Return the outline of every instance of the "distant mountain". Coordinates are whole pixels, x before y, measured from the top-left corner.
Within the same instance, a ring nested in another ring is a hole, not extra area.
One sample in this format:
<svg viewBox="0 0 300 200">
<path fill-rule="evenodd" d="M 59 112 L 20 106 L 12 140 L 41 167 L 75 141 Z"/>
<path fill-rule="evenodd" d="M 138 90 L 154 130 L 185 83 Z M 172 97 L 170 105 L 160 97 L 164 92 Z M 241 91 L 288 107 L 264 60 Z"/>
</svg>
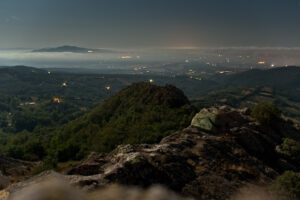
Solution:
<svg viewBox="0 0 300 200">
<path fill-rule="evenodd" d="M 66 46 L 62 46 L 51 48 L 45 48 L 33 50 L 32 52 L 64 52 L 81 53 L 112 53 L 113 51 L 105 49 L 90 49 L 81 47 L 65 45 Z"/>
<path fill-rule="evenodd" d="M 223 85 L 228 86 L 271 86 L 279 88 L 289 89 L 295 88 L 300 89 L 300 67 L 295 67 L 292 66 L 288 67 L 280 67 L 272 69 L 266 70 L 262 70 L 256 69 L 230 75 L 223 75 L 220 77 L 218 77 L 218 81 Z"/>
</svg>

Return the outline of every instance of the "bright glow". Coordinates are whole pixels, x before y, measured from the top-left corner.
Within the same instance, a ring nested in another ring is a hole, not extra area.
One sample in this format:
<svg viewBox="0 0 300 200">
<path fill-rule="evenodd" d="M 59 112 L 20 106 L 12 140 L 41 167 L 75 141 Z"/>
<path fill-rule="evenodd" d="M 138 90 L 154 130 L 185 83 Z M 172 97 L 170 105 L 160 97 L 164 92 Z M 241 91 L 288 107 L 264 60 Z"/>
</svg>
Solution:
<svg viewBox="0 0 300 200">
<path fill-rule="evenodd" d="M 194 50 L 199 49 L 199 47 L 193 46 L 181 46 L 177 47 L 167 47 L 167 49 L 176 50 Z"/>
<path fill-rule="evenodd" d="M 63 85 L 61 86 L 66 87 L 67 85 L 67 83 L 65 82 L 61 84 Z"/>
<path fill-rule="evenodd" d="M 275 65 L 273 64 L 271 64 L 271 67 L 275 67 Z"/>
<path fill-rule="evenodd" d="M 149 79 L 149 82 L 152 83 L 155 81 L 153 79 Z"/>
<path fill-rule="evenodd" d="M 106 86 L 105 88 L 106 90 L 110 90 L 111 88 L 111 86 Z"/>
<path fill-rule="evenodd" d="M 267 63 L 264 61 L 259 61 L 258 64 L 263 65 Z"/>
<path fill-rule="evenodd" d="M 89 50 L 88 53 L 93 53 L 95 51 Z"/>
<path fill-rule="evenodd" d="M 49 76 L 51 73 L 49 70 L 48 72 Z"/>
<path fill-rule="evenodd" d="M 131 59 L 133 57 L 131 56 L 123 56 L 120 58 L 125 59 Z"/>
<path fill-rule="evenodd" d="M 54 97 L 53 100 L 53 102 L 57 103 L 61 103 L 63 101 L 57 97 Z"/>
</svg>

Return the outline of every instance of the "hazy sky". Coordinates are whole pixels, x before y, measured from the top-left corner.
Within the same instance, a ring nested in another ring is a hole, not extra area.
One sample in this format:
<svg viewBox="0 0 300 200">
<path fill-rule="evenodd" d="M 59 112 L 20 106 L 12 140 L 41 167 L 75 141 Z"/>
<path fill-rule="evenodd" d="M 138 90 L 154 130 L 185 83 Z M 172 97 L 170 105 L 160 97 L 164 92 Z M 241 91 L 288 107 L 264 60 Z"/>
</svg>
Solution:
<svg viewBox="0 0 300 200">
<path fill-rule="evenodd" d="M 113 47 L 131 48 L 138 47 L 162 47 L 189 46 L 212 47 L 237 46 L 280 46 L 293 47 L 300 46 L 300 0 L 0 0 L 0 48 L 27 47 L 31 48 L 48 47 L 67 44 L 98 48 Z"/>
</svg>

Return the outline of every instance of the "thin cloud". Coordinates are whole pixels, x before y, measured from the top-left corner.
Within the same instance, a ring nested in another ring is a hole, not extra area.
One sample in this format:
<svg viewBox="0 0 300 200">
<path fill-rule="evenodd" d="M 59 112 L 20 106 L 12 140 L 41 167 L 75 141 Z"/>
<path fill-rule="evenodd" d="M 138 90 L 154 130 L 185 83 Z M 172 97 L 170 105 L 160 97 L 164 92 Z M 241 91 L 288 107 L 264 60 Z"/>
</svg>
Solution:
<svg viewBox="0 0 300 200">
<path fill-rule="evenodd" d="M 8 16 L 10 17 L 6 17 L 5 20 L 6 23 L 19 22 L 22 20 L 18 17 L 16 16 Z"/>
</svg>

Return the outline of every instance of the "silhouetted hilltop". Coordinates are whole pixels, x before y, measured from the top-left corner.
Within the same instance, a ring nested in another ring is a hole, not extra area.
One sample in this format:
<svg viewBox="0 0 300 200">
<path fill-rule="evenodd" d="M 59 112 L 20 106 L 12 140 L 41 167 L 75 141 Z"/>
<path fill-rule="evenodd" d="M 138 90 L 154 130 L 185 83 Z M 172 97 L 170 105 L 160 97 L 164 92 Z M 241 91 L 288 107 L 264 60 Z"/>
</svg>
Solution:
<svg viewBox="0 0 300 200">
<path fill-rule="evenodd" d="M 170 107 L 174 107 L 177 108 L 185 105 L 190 104 L 188 99 L 181 90 L 172 85 L 160 86 L 153 85 L 149 83 L 143 82 L 139 82 L 141 83 L 134 83 L 128 87 L 122 90 L 113 97 L 114 98 L 124 98 L 122 102 L 121 103 L 125 105 L 119 105 L 122 106 L 132 106 L 140 104 L 150 105 L 148 104 L 158 105 L 162 105 Z"/>
<path fill-rule="evenodd" d="M 62 46 L 51 48 L 45 48 L 33 50 L 32 52 L 64 52 L 81 53 L 112 53 L 113 51 L 105 49 L 90 49 L 81 47 L 65 45 L 66 46 Z"/>
<path fill-rule="evenodd" d="M 225 76 L 220 77 L 219 81 L 226 85 L 237 86 L 271 86 L 281 88 L 295 88 L 299 89 L 300 87 L 300 67 L 295 67 L 289 66 L 291 67 L 280 67 L 272 69 L 267 70 L 263 70 L 255 69 L 231 75 Z"/>
</svg>

